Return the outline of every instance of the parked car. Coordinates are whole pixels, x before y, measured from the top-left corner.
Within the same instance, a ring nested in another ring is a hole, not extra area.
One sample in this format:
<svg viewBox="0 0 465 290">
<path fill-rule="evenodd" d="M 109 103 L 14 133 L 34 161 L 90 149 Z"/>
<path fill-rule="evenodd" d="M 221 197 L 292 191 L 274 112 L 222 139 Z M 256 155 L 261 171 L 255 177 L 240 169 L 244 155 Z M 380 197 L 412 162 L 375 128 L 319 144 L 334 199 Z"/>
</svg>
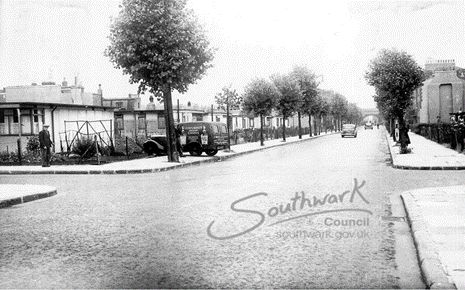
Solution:
<svg viewBox="0 0 465 290">
<path fill-rule="evenodd" d="M 158 156 L 167 154 L 167 140 L 166 135 L 152 135 L 148 140 L 144 142 L 143 147 L 144 151 L 149 155 L 154 155 Z"/>
<path fill-rule="evenodd" d="M 367 122 L 365 125 L 365 129 L 372 129 L 373 131 L 373 124 L 371 122 Z"/>
<path fill-rule="evenodd" d="M 346 136 L 352 136 L 356 138 L 357 136 L 357 132 L 356 125 L 352 124 L 344 124 L 342 128 L 341 135 L 342 138 Z"/>
<path fill-rule="evenodd" d="M 178 129 L 181 133 L 180 140 L 183 152 L 189 152 L 193 156 L 200 156 L 204 151 L 208 156 L 213 156 L 217 154 L 218 150 L 228 148 L 229 144 L 227 136 L 227 124 L 216 122 L 204 122 L 193 122 L 181 123 L 178 125 Z"/>
</svg>

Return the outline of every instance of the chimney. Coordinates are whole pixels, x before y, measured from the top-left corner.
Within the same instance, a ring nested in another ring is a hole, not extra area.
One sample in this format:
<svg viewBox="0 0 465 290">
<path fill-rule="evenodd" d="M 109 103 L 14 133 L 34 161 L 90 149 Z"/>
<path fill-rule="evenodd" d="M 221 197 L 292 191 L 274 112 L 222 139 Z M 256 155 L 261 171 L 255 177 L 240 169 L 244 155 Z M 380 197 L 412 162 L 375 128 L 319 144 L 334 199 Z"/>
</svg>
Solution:
<svg viewBox="0 0 465 290">
<path fill-rule="evenodd" d="M 68 87 L 68 83 L 64 77 L 62 84 L 62 87 Z"/>
<path fill-rule="evenodd" d="M 98 92 L 96 92 L 100 95 L 102 95 L 102 87 L 100 83 L 99 85 Z"/>
</svg>

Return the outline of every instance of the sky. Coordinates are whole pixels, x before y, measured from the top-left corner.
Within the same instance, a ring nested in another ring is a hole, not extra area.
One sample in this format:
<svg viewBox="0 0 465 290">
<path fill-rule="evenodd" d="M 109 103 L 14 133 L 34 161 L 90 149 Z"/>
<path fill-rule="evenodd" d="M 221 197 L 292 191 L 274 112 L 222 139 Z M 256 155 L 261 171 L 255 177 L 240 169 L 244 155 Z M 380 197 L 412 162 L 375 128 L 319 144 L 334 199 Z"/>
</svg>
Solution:
<svg viewBox="0 0 465 290">
<path fill-rule="evenodd" d="M 320 88 L 336 91 L 363 108 L 375 108 L 373 99 L 374 89 L 367 85 L 364 75 L 370 62 L 384 48 L 395 48 L 408 52 L 422 68 L 427 59 L 455 59 L 456 66 L 465 67 L 465 1 L 357 1 L 335 0 L 318 1 L 298 0 L 279 1 L 251 0 L 222 1 L 214 0 L 188 0 L 188 5 L 197 14 L 211 44 L 216 50 L 213 66 L 201 80 L 190 86 L 188 92 L 181 94 L 174 92 L 173 99 L 185 103 L 189 102 L 210 105 L 224 86 L 230 86 L 242 95 L 246 85 L 256 78 L 268 78 L 274 74 L 287 74 L 297 65 L 308 66 L 321 80 Z M 100 83 L 105 98 L 120 98 L 137 92 L 137 85 L 128 84 L 129 77 L 113 66 L 104 54 L 104 50 L 109 44 L 108 37 L 111 18 L 118 14 L 120 0 L 0 0 L 0 87 L 53 81 L 60 83 L 64 78 L 73 85 L 76 77 L 88 92 L 96 92 Z M 142 96 L 142 105 L 147 104 L 149 94 Z"/>
</svg>

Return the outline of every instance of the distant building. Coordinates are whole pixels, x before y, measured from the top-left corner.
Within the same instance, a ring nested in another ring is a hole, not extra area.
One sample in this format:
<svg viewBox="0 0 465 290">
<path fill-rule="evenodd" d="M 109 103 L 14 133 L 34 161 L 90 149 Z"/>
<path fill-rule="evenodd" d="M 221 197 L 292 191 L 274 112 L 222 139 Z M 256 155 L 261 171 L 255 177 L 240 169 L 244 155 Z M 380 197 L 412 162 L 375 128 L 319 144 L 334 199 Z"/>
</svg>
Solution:
<svg viewBox="0 0 465 290">
<path fill-rule="evenodd" d="M 414 92 L 413 105 L 414 110 L 413 115 L 414 123 L 438 123 L 438 116 L 441 122 L 445 123 L 449 123 L 450 113 L 457 112 L 463 110 L 465 102 L 465 70 L 456 66 L 454 60 L 428 60 L 425 65 L 425 72 L 427 79 L 420 88 Z"/>
<path fill-rule="evenodd" d="M 110 134 L 102 134 L 102 138 L 110 142 L 113 119 L 113 109 L 101 105 L 101 88 L 99 93 L 86 93 L 83 86 L 69 86 L 65 80 L 60 86 L 52 82 L 44 82 L 40 85 L 34 84 L 26 86 L 13 86 L 7 87 L 0 91 L 0 152 L 17 150 L 17 139 L 21 138 L 22 150 L 26 147 L 28 137 L 37 135 L 41 129 L 44 122 L 50 125 L 51 138 L 55 145 L 55 152 L 66 151 L 70 142 L 76 134 L 81 124 L 86 121 L 96 121 L 93 127 L 94 131 L 102 132 L 106 129 Z M 80 129 L 80 133 L 93 133 L 86 127 Z"/>
<path fill-rule="evenodd" d="M 113 99 L 104 99 L 103 103 L 111 106 L 116 109 L 114 113 L 115 127 L 115 135 L 118 137 L 128 137 L 137 141 L 144 140 L 152 135 L 166 134 L 166 125 L 163 104 L 154 102 L 154 99 L 151 95 L 149 104 L 147 104 L 145 109 L 140 109 L 141 98 L 131 94 L 131 98 Z M 173 116 L 175 123 L 182 122 L 203 121 L 205 112 L 200 106 L 191 104 L 189 101 L 187 105 L 180 104 L 179 108 L 173 104 Z"/>
<path fill-rule="evenodd" d="M 126 98 L 111 98 L 113 99 L 103 98 L 102 101 L 102 105 L 105 106 L 112 107 L 117 111 L 123 110 L 128 111 L 138 110 L 141 109 L 141 97 L 136 94 L 128 94 L 130 95 Z"/>
</svg>

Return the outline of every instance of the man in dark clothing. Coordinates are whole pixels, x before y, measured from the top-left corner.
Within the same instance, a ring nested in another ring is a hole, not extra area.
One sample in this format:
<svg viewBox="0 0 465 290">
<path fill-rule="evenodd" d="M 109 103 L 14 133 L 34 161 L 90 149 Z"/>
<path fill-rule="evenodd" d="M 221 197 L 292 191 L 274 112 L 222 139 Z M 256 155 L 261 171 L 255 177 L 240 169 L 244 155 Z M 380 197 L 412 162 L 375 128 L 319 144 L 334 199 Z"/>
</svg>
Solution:
<svg viewBox="0 0 465 290">
<path fill-rule="evenodd" d="M 50 137 L 50 134 L 48 130 L 49 125 L 48 124 L 44 124 L 43 126 L 43 130 L 39 132 L 39 140 L 42 158 L 42 166 L 44 167 L 48 167 L 50 166 L 51 152 L 51 147 L 53 143 Z"/>
<path fill-rule="evenodd" d="M 176 149 L 178 152 L 180 157 L 184 157 L 183 152 L 180 140 L 180 136 L 182 135 L 182 131 L 180 127 L 179 126 L 175 126 L 176 145 Z"/>
</svg>

